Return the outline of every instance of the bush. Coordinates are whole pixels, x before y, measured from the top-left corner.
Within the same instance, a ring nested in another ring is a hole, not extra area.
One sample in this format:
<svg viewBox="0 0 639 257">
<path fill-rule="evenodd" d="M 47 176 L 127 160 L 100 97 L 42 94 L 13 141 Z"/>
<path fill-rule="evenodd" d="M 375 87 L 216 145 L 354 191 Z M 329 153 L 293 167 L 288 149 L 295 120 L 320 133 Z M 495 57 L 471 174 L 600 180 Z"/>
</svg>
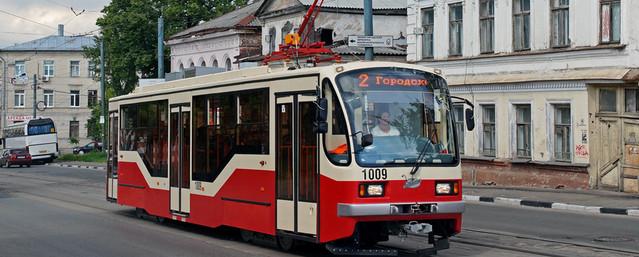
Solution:
<svg viewBox="0 0 639 257">
<path fill-rule="evenodd" d="M 107 156 L 105 152 L 91 152 L 82 155 L 70 154 L 65 154 L 58 158 L 58 160 L 63 161 L 70 161 L 89 162 L 93 162 L 106 163 L 107 159 Z"/>
</svg>

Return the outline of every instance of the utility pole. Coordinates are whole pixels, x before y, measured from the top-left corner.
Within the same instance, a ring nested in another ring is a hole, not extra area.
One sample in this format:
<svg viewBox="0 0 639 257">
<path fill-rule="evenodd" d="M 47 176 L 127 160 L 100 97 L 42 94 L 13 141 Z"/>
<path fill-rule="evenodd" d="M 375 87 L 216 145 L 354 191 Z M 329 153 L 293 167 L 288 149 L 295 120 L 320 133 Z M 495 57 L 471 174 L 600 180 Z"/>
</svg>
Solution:
<svg viewBox="0 0 639 257">
<path fill-rule="evenodd" d="M 36 110 L 37 112 L 37 97 L 36 99 L 37 93 L 37 76 L 35 73 L 33 76 L 33 119 L 36 119 L 37 115 Z"/>
<path fill-rule="evenodd" d="M 104 38 L 101 39 L 100 46 L 100 91 L 102 99 L 101 100 L 101 105 L 102 107 L 100 121 L 102 128 L 102 142 L 103 144 L 102 151 L 106 151 L 106 148 L 108 148 L 107 135 L 107 128 L 108 128 L 106 120 L 107 114 L 107 99 L 105 93 L 105 86 L 104 49 Z"/>
<path fill-rule="evenodd" d="M 7 98 L 7 91 L 6 93 L 7 88 L 6 83 L 7 85 L 7 71 L 8 71 L 7 67 L 7 63 L 5 59 L 1 56 L 0 55 L 0 59 L 3 63 L 3 88 L 2 113 L 2 117 L 0 121 L 0 127 L 2 130 L 6 126 L 6 122 L 7 110 L 8 106 L 6 102 Z"/>
<path fill-rule="evenodd" d="M 363 0 L 364 2 L 364 18 L 365 32 L 365 36 L 373 36 L 373 17 L 372 0 Z M 374 54 L 373 47 L 366 47 L 365 50 L 365 60 L 370 61 L 374 60 Z"/>
<path fill-rule="evenodd" d="M 158 68 L 158 78 L 161 79 L 165 77 L 164 72 L 164 48 L 163 44 L 164 30 L 164 26 L 163 17 L 161 14 L 158 20 L 158 29 L 157 38 L 158 50 L 157 54 Z"/>
</svg>

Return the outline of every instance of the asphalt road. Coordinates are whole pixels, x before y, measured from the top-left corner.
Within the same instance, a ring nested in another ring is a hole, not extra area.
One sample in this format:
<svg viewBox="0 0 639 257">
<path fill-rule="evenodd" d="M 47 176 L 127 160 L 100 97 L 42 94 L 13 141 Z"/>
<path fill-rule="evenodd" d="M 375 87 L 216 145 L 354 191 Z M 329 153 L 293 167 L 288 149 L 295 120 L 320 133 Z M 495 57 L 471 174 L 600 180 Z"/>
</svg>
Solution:
<svg viewBox="0 0 639 257">
<path fill-rule="evenodd" d="M 104 198 L 104 171 L 43 166 L 33 166 L 29 168 L 0 169 L 0 256 L 211 256 L 329 256 L 321 246 L 303 245 L 293 252 L 285 253 L 278 250 L 268 241 L 253 244 L 241 243 L 236 231 L 227 229 L 212 229 L 175 222 L 159 223 L 150 217 L 143 219 L 137 218 L 133 209 L 106 202 Z M 464 223 L 465 231 L 451 242 L 451 249 L 439 252 L 439 256 L 639 256 L 639 219 L 614 216 L 588 215 L 557 211 L 474 204 L 467 206 Z M 422 238 L 412 238 L 401 240 L 394 238 L 390 244 L 416 246 Z"/>
</svg>

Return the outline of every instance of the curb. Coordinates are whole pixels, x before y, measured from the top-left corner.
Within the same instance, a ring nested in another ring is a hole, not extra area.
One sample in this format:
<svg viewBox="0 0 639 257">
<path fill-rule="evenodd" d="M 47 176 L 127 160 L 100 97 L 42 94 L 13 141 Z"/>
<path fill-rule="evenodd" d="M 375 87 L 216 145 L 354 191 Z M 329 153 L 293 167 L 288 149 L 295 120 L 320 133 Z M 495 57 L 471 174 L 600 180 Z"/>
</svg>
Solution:
<svg viewBox="0 0 639 257">
<path fill-rule="evenodd" d="M 48 163 L 44 165 L 51 166 L 61 167 L 72 168 L 80 168 L 85 169 L 102 170 L 106 170 L 106 167 L 97 166 L 79 165 L 61 164 L 52 163 Z"/>
<path fill-rule="evenodd" d="M 613 208 L 590 206 L 586 206 L 562 203 L 544 201 L 528 200 L 511 198 L 478 196 L 472 195 L 463 195 L 463 200 L 470 202 L 479 202 L 493 204 L 528 207 L 552 209 L 565 210 L 588 213 L 609 214 L 639 217 L 639 209 L 635 208 Z"/>
</svg>

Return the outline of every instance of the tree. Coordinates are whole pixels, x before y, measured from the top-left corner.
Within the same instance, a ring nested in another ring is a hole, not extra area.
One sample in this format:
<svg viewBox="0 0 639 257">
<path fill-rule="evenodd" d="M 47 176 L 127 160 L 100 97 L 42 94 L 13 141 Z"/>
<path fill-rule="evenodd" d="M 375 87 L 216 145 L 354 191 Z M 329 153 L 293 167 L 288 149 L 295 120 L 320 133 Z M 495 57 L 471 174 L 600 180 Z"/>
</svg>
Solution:
<svg viewBox="0 0 639 257">
<path fill-rule="evenodd" d="M 115 95 L 122 95 L 132 91 L 140 78 L 157 78 L 157 19 L 161 14 L 164 18 L 166 39 L 171 35 L 190 27 L 197 25 L 201 21 L 206 21 L 246 4 L 246 0 L 114 0 L 102 10 L 103 16 L 96 21 L 101 30 L 101 35 L 95 37 L 96 45 L 85 49 L 85 56 L 95 63 L 99 64 L 99 42 L 104 42 L 105 50 L 105 76 L 107 88 L 112 89 Z M 164 59 L 166 70 L 170 70 L 170 54 L 168 48 L 165 48 Z M 99 65 L 96 66 L 96 74 L 99 74 Z"/>
</svg>

